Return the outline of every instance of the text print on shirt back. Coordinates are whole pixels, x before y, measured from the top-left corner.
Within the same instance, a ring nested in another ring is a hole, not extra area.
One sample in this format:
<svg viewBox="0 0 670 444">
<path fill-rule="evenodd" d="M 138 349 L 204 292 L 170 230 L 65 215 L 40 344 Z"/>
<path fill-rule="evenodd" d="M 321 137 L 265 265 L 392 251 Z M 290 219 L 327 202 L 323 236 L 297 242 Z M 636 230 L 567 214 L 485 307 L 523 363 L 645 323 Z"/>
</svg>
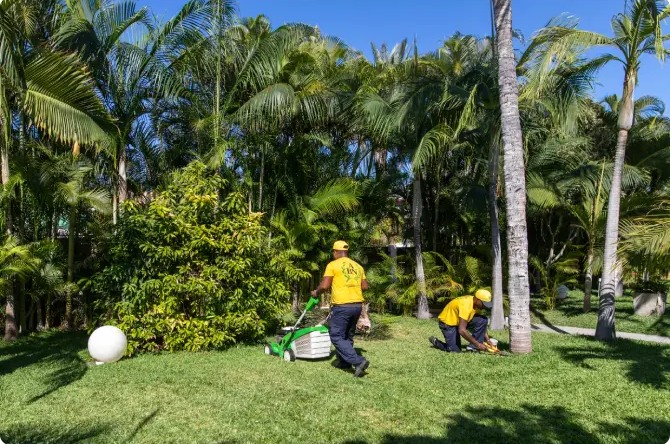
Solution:
<svg viewBox="0 0 670 444">
<path fill-rule="evenodd" d="M 355 279 L 356 281 L 360 281 L 360 272 L 354 264 L 348 261 L 343 261 L 342 264 L 341 269 L 344 276 L 347 284 L 348 284 L 351 279 Z"/>
</svg>

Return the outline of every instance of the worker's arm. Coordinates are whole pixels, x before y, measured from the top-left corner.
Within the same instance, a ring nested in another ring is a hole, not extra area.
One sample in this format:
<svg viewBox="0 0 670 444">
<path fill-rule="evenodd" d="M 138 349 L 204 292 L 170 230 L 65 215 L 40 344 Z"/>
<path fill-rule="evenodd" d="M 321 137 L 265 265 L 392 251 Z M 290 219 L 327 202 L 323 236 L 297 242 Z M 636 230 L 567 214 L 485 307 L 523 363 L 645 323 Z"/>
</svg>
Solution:
<svg viewBox="0 0 670 444">
<path fill-rule="evenodd" d="M 459 320 L 459 329 L 458 329 L 460 336 L 467 340 L 469 342 L 474 345 L 480 350 L 487 350 L 486 346 L 480 343 L 471 335 L 467 329 L 468 322 L 465 319 L 461 318 Z"/>
<path fill-rule="evenodd" d="M 370 288 L 369 287 L 368 283 L 366 279 L 363 279 L 361 282 L 361 289 L 362 291 L 366 291 Z"/>
<path fill-rule="evenodd" d="M 330 288 L 332 283 L 333 277 L 331 276 L 324 276 L 318 288 L 313 291 L 312 291 L 311 295 L 315 297 L 316 297 L 325 292 Z"/>
</svg>

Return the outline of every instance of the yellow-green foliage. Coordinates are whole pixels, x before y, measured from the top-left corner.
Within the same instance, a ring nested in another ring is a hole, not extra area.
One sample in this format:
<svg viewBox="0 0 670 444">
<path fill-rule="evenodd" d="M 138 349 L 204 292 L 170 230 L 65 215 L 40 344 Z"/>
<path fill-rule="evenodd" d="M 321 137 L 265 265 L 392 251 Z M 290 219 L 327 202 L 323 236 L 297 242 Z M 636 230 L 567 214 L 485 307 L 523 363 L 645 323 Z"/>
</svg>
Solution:
<svg viewBox="0 0 670 444">
<path fill-rule="evenodd" d="M 262 224 L 262 213 L 248 213 L 243 196 L 230 189 L 226 181 L 201 163 L 195 162 L 176 175 L 165 191 L 157 194 L 149 204 L 143 206 L 133 202 L 127 203 L 108 247 L 109 265 L 94 278 L 94 289 L 104 296 L 100 307 L 103 314 L 112 313 L 111 319 L 128 335 L 130 354 L 142 351 L 199 350 L 226 347 L 241 341 L 257 339 L 264 335 L 268 324 L 285 309 L 290 296 L 289 283 L 305 274 L 293 266 L 288 256 L 269 247 L 267 230 Z"/>
</svg>

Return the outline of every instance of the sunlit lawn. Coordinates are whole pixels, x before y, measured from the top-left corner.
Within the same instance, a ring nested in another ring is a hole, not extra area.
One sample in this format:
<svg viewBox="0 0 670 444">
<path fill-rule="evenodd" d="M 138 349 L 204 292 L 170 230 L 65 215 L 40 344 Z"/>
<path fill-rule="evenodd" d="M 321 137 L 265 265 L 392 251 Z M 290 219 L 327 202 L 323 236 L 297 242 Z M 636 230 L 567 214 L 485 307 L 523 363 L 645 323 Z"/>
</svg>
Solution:
<svg viewBox="0 0 670 444">
<path fill-rule="evenodd" d="M 548 323 L 558 326 L 567 326 L 589 328 L 595 328 L 597 323 L 598 297 L 597 293 L 593 291 L 592 302 L 592 310 L 588 313 L 583 313 L 583 291 L 571 291 L 568 299 L 559 303 L 555 310 L 545 310 L 542 301 L 533 299 L 533 322 L 540 323 Z M 616 300 L 616 330 L 622 332 L 640 333 L 656 335 L 670 336 L 670 310 L 662 317 L 655 316 L 643 317 L 634 315 L 633 304 L 633 298 L 629 293 Z"/>
<path fill-rule="evenodd" d="M 85 335 L 47 334 L 0 346 L 0 438 L 9 444 L 30 443 L 378 443 L 665 443 L 670 436 L 670 347 L 621 340 L 611 347 L 585 338 L 538 333 L 533 336 L 534 353 L 526 357 L 496 357 L 470 354 L 454 355 L 431 350 L 426 337 L 439 332 L 435 321 L 422 322 L 404 318 L 385 318 L 375 340 L 356 341 L 372 363 L 368 375 L 360 380 L 332 367 L 329 362 L 286 362 L 263 354 L 261 346 L 245 346 L 224 352 L 147 355 L 104 366 L 88 366 Z"/>
</svg>

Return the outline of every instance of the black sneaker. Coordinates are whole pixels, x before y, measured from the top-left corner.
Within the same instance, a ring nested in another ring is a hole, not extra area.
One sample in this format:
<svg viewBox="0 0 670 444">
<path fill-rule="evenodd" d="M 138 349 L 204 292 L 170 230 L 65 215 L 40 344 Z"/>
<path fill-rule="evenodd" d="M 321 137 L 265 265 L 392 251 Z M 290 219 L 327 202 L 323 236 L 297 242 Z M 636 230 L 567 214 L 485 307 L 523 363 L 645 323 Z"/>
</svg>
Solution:
<svg viewBox="0 0 670 444">
<path fill-rule="evenodd" d="M 438 340 L 435 336 L 431 336 L 430 338 L 429 336 L 429 341 L 435 349 L 436 348 L 440 348 L 438 345 Z"/>
<path fill-rule="evenodd" d="M 364 361 L 356 367 L 355 371 L 354 376 L 358 378 L 363 376 L 366 370 L 369 366 L 369 362 L 368 360 L 364 358 Z"/>
</svg>

